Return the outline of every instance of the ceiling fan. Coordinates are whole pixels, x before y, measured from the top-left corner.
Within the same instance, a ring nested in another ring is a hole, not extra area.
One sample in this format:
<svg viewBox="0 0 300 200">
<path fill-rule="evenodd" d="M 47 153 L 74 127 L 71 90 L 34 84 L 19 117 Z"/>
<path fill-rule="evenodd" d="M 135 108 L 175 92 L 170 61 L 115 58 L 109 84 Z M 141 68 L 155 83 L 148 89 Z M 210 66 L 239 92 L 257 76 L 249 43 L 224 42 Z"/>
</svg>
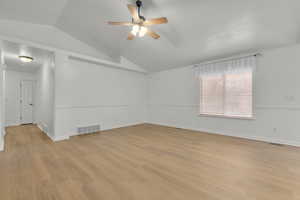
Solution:
<svg viewBox="0 0 300 200">
<path fill-rule="evenodd" d="M 141 15 L 141 8 L 143 5 L 141 0 L 136 0 L 136 5 L 128 4 L 127 6 L 132 17 L 132 22 L 108 22 L 109 25 L 111 25 L 132 26 L 132 30 L 129 34 L 127 39 L 129 40 L 133 40 L 137 35 L 140 37 L 144 37 L 146 34 L 150 36 L 155 39 L 159 39 L 160 35 L 149 29 L 148 26 L 156 25 L 160 24 L 164 24 L 168 23 L 168 19 L 164 17 L 151 19 L 147 20 L 146 19 L 145 17 Z"/>
</svg>

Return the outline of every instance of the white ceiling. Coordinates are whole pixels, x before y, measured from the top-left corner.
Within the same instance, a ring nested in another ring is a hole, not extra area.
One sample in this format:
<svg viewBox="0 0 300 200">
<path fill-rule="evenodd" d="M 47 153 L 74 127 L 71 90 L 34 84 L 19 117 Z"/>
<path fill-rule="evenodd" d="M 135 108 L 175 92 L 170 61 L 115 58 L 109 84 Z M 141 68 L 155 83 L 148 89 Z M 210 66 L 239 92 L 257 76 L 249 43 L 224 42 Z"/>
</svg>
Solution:
<svg viewBox="0 0 300 200">
<path fill-rule="evenodd" d="M 50 25 L 54 26 L 117 60 L 122 56 L 150 71 L 157 71 L 175 67 L 184 66 L 211 59 L 262 49 L 282 46 L 298 42 L 300 38 L 300 0 L 187 0 L 144 0 L 144 13 L 147 18 L 164 16 L 169 18 L 169 24 L 156 26 L 152 28 L 163 36 L 158 40 L 146 37 L 137 39 L 133 41 L 127 41 L 126 37 L 129 31 L 129 27 L 118 27 L 108 26 L 106 22 L 112 20 L 119 21 L 130 20 L 129 14 L 126 7 L 127 0 L 53 0 L 49 1 L 43 0 L 28 0 L 21 3 L 17 0 L 0 0 L 0 18 Z"/>
<path fill-rule="evenodd" d="M 25 72 L 34 72 L 40 68 L 52 55 L 52 53 L 44 50 L 23 45 L 14 43 L 13 42 L 3 41 L 3 48 L 5 64 L 6 64 L 8 70 L 11 70 Z M 19 56 L 22 55 L 29 56 L 34 58 L 34 61 L 30 63 L 24 63 L 20 61 Z"/>
<path fill-rule="evenodd" d="M 54 25 L 59 17 L 64 7 L 68 0 L 0 0 L 0 18 L 5 19 L 15 20 L 32 23 L 39 24 Z"/>
</svg>

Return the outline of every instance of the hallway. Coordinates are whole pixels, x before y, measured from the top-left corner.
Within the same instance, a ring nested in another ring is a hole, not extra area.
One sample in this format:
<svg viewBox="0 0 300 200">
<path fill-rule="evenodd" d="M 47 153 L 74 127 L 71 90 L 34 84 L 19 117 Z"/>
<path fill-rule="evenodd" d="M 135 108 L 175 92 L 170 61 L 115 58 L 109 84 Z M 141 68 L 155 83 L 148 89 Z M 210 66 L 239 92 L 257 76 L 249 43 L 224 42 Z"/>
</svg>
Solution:
<svg viewBox="0 0 300 200">
<path fill-rule="evenodd" d="M 22 151 L 31 151 L 38 146 L 50 144 L 54 143 L 43 133 L 34 125 L 24 125 L 22 126 L 18 126 L 6 128 L 6 139 L 5 137 L 6 143 L 5 148 L 5 152 Z"/>
</svg>

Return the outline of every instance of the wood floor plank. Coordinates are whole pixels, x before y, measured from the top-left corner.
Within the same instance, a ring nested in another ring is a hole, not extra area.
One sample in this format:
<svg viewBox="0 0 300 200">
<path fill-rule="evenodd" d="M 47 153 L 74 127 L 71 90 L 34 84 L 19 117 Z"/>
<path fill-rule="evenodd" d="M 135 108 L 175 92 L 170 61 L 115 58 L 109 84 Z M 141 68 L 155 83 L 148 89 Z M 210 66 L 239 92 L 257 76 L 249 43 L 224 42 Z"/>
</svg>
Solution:
<svg viewBox="0 0 300 200">
<path fill-rule="evenodd" d="M 156 199 L 173 200 L 191 199 L 224 200 L 292 200 L 300 199 L 300 148 L 285 146 L 277 146 L 261 142 L 237 138 L 215 135 L 180 129 L 145 124 L 136 126 L 111 130 L 89 135 L 72 137 L 71 140 L 54 143 L 36 127 L 32 125 L 7 128 L 5 151 L 0 153 L 0 199 L 15 200 L 134 200 L 152 200 Z"/>
</svg>

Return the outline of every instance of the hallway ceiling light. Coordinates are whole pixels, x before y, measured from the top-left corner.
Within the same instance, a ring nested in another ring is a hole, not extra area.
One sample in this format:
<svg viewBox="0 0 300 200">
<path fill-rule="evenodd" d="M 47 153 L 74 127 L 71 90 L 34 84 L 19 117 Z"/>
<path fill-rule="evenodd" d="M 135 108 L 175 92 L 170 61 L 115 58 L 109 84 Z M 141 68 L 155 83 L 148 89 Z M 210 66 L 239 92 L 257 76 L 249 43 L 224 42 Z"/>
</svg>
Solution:
<svg viewBox="0 0 300 200">
<path fill-rule="evenodd" d="M 19 59 L 24 63 L 29 63 L 33 61 L 34 59 L 32 57 L 26 56 L 19 56 Z"/>
</svg>

